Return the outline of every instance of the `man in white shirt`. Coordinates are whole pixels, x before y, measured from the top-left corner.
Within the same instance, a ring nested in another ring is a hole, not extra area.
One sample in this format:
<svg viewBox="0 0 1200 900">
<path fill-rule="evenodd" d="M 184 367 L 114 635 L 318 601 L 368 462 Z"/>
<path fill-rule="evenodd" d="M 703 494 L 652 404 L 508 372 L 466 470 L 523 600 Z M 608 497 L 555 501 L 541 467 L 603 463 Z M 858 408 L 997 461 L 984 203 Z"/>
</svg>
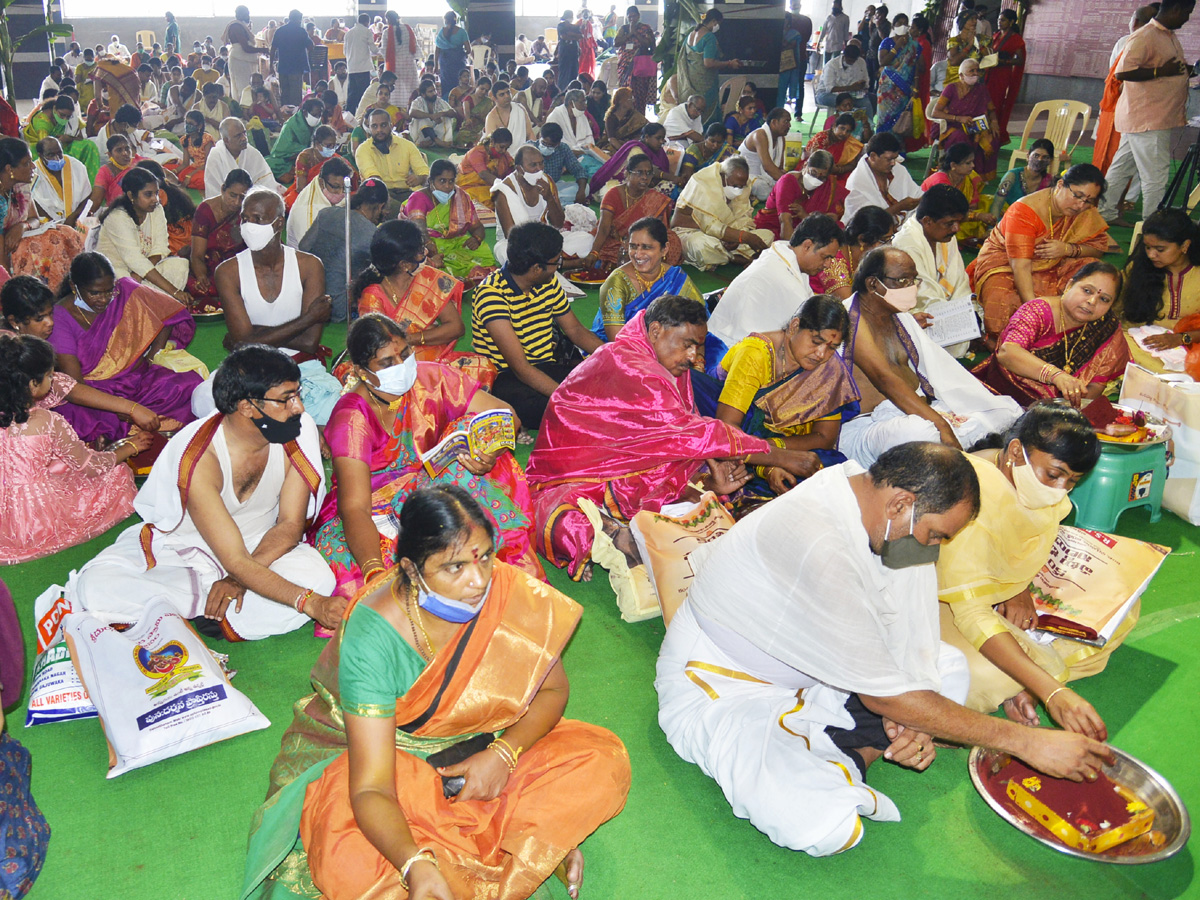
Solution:
<svg viewBox="0 0 1200 900">
<path fill-rule="evenodd" d="M 281 189 L 265 159 L 257 149 L 249 145 L 245 124 L 234 116 L 222 120 L 219 130 L 221 138 L 210 152 L 205 165 L 205 199 L 220 195 L 226 175 L 235 168 L 242 169 L 249 174 L 255 186 L 267 187 L 281 193 Z"/>
<path fill-rule="evenodd" d="M 527 65 L 533 63 L 534 59 L 530 52 L 530 44 L 525 34 L 519 34 L 515 46 L 515 63 L 518 65 Z"/>
<path fill-rule="evenodd" d="M 105 51 L 110 55 L 116 57 L 126 64 L 130 61 L 130 53 L 128 49 L 120 40 L 117 34 L 113 34 L 110 41 Z"/>
<path fill-rule="evenodd" d="M 735 815 L 747 819 L 776 844 L 820 857 L 848 850 L 862 840 L 863 818 L 895 822 L 901 815 L 892 800 L 864 782 L 868 767 L 880 758 L 922 772 L 936 759 L 935 738 L 1004 751 L 1055 777 L 1092 780 L 1113 754 L 1103 743 L 1073 732 L 1033 728 L 964 708 L 970 674 L 960 652 L 940 642 L 935 561 L 940 546 L 973 520 L 980 507 L 979 479 L 964 454 L 935 444 L 911 443 L 891 450 L 867 471 L 850 461 L 820 471 L 689 555 L 694 577 L 687 598 L 670 622 L 656 666 L 659 724 L 673 749 L 719 784 Z"/>
<path fill-rule="evenodd" d="M 338 60 L 333 63 L 333 76 L 329 82 L 329 89 L 334 91 L 337 96 L 338 103 L 344 111 L 348 110 L 349 83 L 347 66 L 344 60 Z"/>
<path fill-rule="evenodd" d="M 860 48 L 855 44 L 849 44 L 840 55 L 826 63 L 815 91 L 815 98 L 818 105 L 830 108 L 836 107 L 838 94 L 849 93 L 853 97 L 854 107 L 866 110 L 870 116 L 874 118 L 874 108 L 867 94 L 869 79 L 866 62 L 862 57 Z"/>
<path fill-rule="evenodd" d="M 909 254 L 917 268 L 917 303 L 911 312 L 921 323 L 930 304 L 951 300 L 971 300 L 972 292 L 955 236 L 970 211 L 968 201 L 961 191 L 949 184 L 934 185 L 925 193 L 913 214 L 908 216 L 891 241 L 892 246 Z M 954 357 L 962 357 L 969 348 L 970 342 L 965 341 L 943 348 Z"/>
<path fill-rule="evenodd" d="M 79 43 L 75 42 L 71 42 L 69 51 L 62 57 L 65 63 L 73 74 L 76 67 L 82 63 L 84 58 Z"/>
<path fill-rule="evenodd" d="M 61 89 L 61 82 L 63 78 L 63 72 L 59 66 L 52 65 L 47 76 L 43 80 L 39 88 L 37 95 L 38 99 L 45 99 L 47 90 L 53 90 L 56 96 Z"/>
<path fill-rule="evenodd" d="M 882 132 L 873 136 L 864 149 L 863 155 L 845 183 L 849 193 L 846 199 L 843 221 L 849 222 L 857 211 L 866 206 L 880 206 L 900 220 L 918 205 L 922 192 L 902 163 L 901 152 L 904 146 L 892 132 Z"/>
<path fill-rule="evenodd" d="M 368 13 L 363 13 L 358 16 L 356 24 L 346 32 L 342 42 L 348 76 L 347 100 L 343 104 L 343 109 L 356 111 L 356 115 L 361 117 L 361 113 L 357 112 L 359 102 L 371 81 L 375 58 L 381 55 L 369 23 L 370 19 Z"/>
<path fill-rule="evenodd" d="M 703 118 L 706 111 L 706 103 L 702 95 L 691 95 L 684 104 L 672 108 L 663 119 L 663 124 L 666 130 L 668 146 L 684 151 L 693 143 L 702 143 L 704 138 Z"/>
<path fill-rule="evenodd" d="M 822 37 L 824 53 L 824 60 L 827 64 L 832 58 L 840 54 L 843 50 L 849 37 L 850 27 L 850 19 L 843 11 L 841 0 L 835 0 L 832 7 L 831 13 L 824 24 Z"/>
<path fill-rule="evenodd" d="M 730 347 L 753 332 L 779 331 L 812 294 L 809 277 L 822 271 L 826 260 L 834 258 L 845 241 L 844 232 L 832 217 L 815 213 L 805 218 L 794 231 L 789 241 L 776 241 L 735 278 L 726 290 L 709 319 L 708 330 Z"/>
</svg>

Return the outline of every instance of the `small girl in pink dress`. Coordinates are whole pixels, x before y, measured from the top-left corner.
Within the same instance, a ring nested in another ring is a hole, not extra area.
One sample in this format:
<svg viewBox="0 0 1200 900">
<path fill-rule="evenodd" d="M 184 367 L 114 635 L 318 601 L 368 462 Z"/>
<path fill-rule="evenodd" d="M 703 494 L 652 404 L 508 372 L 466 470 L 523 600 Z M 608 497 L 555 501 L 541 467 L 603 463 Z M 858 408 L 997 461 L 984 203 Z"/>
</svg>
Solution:
<svg viewBox="0 0 1200 900">
<path fill-rule="evenodd" d="M 133 512 L 132 502 L 136 491 L 131 470 L 120 463 L 149 445 L 153 435 L 143 432 L 117 442 L 110 452 L 94 452 L 81 442 L 67 421 L 57 413 L 36 406 L 37 402 L 51 391 L 55 354 L 47 341 L 28 335 L 13 335 L 0 333 L 0 520 L 6 524 L 0 531 L 0 564 L 11 564 L 42 557 L 84 542 L 122 521 Z"/>
</svg>

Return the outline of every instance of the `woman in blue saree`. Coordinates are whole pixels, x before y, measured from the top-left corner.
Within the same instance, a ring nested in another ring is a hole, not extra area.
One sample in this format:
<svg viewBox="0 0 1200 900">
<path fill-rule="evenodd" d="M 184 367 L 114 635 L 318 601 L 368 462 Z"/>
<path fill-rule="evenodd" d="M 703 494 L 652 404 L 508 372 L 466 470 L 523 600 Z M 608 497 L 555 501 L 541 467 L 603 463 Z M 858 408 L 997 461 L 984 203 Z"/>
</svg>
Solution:
<svg viewBox="0 0 1200 900">
<path fill-rule="evenodd" d="M 750 435 L 764 438 L 784 449 L 806 451 L 811 455 L 809 475 L 825 466 L 843 463 L 847 458 L 836 450 L 842 422 L 858 414 L 860 397 L 849 368 L 837 350 L 847 339 L 849 322 L 847 312 L 838 299 L 824 294 L 809 298 L 781 331 L 751 334 L 731 348 L 721 365 L 728 372 L 716 409 L 716 417 Z M 755 467 L 755 478 L 743 489 L 751 499 L 770 499 L 797 484 L 794 475 L 777 467 Z"/>
<path fill-rule="evenodd" d="M 920 44 L 909 35 L 907 15 L 897 14 L 893 22 L 891 35 L 882 42 L 879 49 L 880 72 L 878 85 L 877 132 L 892 131 L 912 102 L 917 85 L 917 67 L 922 58 Z M 911 127 L 906 133 L 910 136 L 915 133 Z"/>
<path fill-rule="evenodd" d="M 668 246 L 668 229 L 659 218 L 645 217 L 633 223 L 629 230 L 628 249 L 629 262 L 614 270 L 601 286 L 599 308 L 592 325 L 592 332 L 605 341 L 612 341 L 625 324 L 660 296 L 677 295 L 704 304 L 703 296 L 679 266 L 668 266 L 665 259 Z M 705 342 L 705 363 L 713 371 L 727 352 L 725 344 L 710 333 Z"/>
</svg>

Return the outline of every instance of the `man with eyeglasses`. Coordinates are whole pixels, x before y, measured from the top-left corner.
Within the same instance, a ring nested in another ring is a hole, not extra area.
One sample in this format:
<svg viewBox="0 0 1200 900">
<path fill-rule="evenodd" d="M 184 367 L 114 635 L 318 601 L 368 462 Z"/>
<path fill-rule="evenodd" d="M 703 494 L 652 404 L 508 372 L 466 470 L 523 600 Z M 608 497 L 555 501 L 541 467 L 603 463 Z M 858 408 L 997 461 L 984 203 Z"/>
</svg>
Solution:
<svg viewBox="0 0 1200 900">
<path fill-rule="evenodd" d="M 227 333 L 223 344 L 228 351 L 246 344 L 268 345 L 282 350 L 299 365 L 301 394 L 305 406 L 318 425 L 324 427 L 341 392 L 341 383 L 326 371 L 323 360 L 331 352 L 320 344 L 323 326 L 332 316 L 332 301 L 325 289 L 325 273 L 320 259 L 281 243 L 285 209 L 281 196 L 265 189 L 255 188 L 246 195 L 241 209 L 240 230 L 247 249 L 216 267 L 215 284 L 226 318 Z M 214 402 L 213 379 L 202 384 L 193 395 L 192 410 L 199 417 L 211 412 Z"/>
<path fill-rule="evenodd" d="M 259 639 L 296 630 L 312 620 L 332 631 L 340 620 L 346 599 L 330 597 L 336 578 L 316 549 L 302 542 L 306 526 L 320 507 L 325 491 L 317 428 L 300 398 L 300 371 L 282 351 L 257 344 L 234 350 L 213 376 L 213 390 L 217 411 L 189 425 L 169 441 L 135 500 L 135 509 L 142 518 L 83 568 L 66 592 L 75 609 L 88 611 L 107 622 L 135 623 L 148 601 L 165 596 L 182 616 L 196 621 L 201 632 L 233 641 Z"/>
<path fill-rule="evenodd" d="M 902 152 L 903 146 L 898 137 L 890 132 L 882 132 L 870 138 L 857 165 L 846 181 L 847 195 L 842 221 L 849 222 L 858 210 L 867 206 L 881 206 L 900 221 L 916 207 L 922 195 L 921 190 L 903 164 Z"/>
<path fill-rule="evenodd" d="M 1017 401 L 990 392 L 945 350 L 931 340 L 911 313 L 918 303 L 918 269 L 911 256 L 903 250 L 885 246 L 871 251 L 862 259 L 854 279 L 850 308 L 850 335 L 845 356 L 852 365 L 861 397 L 861 414 L 843 424 L 839 442 L 841 453 L 867 468 L 888 449 L 912 441 L 939 442 L 957 449 L 969 447 L 990 434 L 1001 433 L 1023 412 Z"/>
</svg>

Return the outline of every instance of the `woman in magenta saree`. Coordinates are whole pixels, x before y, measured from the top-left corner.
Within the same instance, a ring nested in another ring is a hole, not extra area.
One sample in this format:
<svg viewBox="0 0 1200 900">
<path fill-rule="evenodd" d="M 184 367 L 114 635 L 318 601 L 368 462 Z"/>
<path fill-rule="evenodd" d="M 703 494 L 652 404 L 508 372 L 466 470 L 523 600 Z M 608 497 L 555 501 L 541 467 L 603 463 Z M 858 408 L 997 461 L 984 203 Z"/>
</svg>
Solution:
<svg viewBox="0 0 1200 900">
<path fill-rule="evenodd" d="M 689 369 L 677 377 L 660 363 L 648 337 L 644 309 L 628 321 L 615 340 L 597 349 L 562 382 L 551 397 L 528 466 L 528 478 L 533 490 L 539 552 L 558 567 L 566 567 L 573 580 L 584 577 L 594 538 L 593 528 L 577 504 L 582 497 L 591 500 L 602 513 L 620 522 L 628 522 L 641 508 L 655 511 L 678 500 L 708 459 L 744 458 L 749 454 L 770 452 L 771 444 L 697 412 Z"/>
<path fill-rule="evenodd" d="M 1000 127 L 989 92 L 980 75 L 977 60 L 966 60 L 960 68 L 960 80 L 946 86 L 934 107 L 933 116 L 948 121 L 940 139 L 944 150 L 958 143 L 968 143 L 974 146 L 976 154 L 975 170 L 986 184 L 995 177 L 1000 146 Z M 981 127 L 980 118 L 987 118 L 987 127 Z"/>
<path fill-rule="evenodd" d="M 483 409 L 504 407 L 461 371 L 434 362 L 416 362 L 416 380 L 397 400 L 361 379 L 337 402 L 323 433 L 333 456 L 334 482 L 315 521 L 315 546 L 336 574 L 338 595 L 352 597 L 365 585 L 367 573 L 394 565 L 395 538 L 400 506 L 416 490 L 432 483 L 456 483 L 470 493 L 493 521 L 500 539 L 496 558 L 540 578 L 545 576 L 532 546 L 533 517 L 529 491 L 523 471 L 509 450 L 496 455 L 494 465 L 484 474 L 476 474 L 457 461 L 437 476 L 429 476 L 420 458 Z M 391 345 L 408 349 L 399 326 L 380 314 L 366 314 L 354 323 L 346 340 L 356 372 L 373 372 Z M 380 337 L 364 341 L 363 332 L 376 332 Z"/>
<path fill-rule="evenodd" d="M 64 281 L 53 314 L 55 324 L 49 340 L 58 355 L 58 367 L 73 377 L 100 391 L 138 403 L 161 417 L 164 429 L 192 422 L 191 395 L 204 378 L 195 371 L 177 372 L 151 362 L 154 355 L 169 344 L 179 350 L 189 345 L 196 331 L 195 321 L 182 304 L 153 287 L 125 277 L 114 281 L 111 266 L 106 274 L 94 260 L 108 261 L 98 254 L 82 254 L 72 263 L 71 278 Z M 66 418 L 83 441 L 115 440 L 126 436 L 130 426 L 114 413 L 65 402 L 55 410 Z"/>
</svg>

